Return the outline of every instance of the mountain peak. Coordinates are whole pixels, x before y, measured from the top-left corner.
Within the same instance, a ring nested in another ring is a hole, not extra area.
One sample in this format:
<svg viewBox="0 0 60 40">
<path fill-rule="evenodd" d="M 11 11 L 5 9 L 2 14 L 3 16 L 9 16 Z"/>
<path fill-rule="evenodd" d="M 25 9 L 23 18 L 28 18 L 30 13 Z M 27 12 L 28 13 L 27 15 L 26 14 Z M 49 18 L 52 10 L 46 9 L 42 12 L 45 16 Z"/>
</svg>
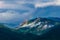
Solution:
<svg viewBox="0 0 60 40">
<path fill-rule="evenodd" d="M 40 17 L 33 19 L 24 21 L 23 23 L 18 26 L 18 27 L 13 29 L 11 28 L 12 31 L 16 31 L 17 33 L 21 33 L 25 34 L 29 33 L 37 35 L 41 35 L 52 29 L 54 27 L 58 25 L 60 25 L 60 22 L 56 21 L 46 18 L 41 18 Z"/>
<path fill-rule="evenodd" d="M 32 20 L 25 20 L 22 24 L 21 22 L 20 26 L 25 27 L 26 26 L 30 26 L 38 22 L 39 20 L 40 22 L 40 17 Z M 17 27 L 20 28 L 22 27 Z"/>
<path fill-rule="evenodd" d="M 23 22 L 23 23 L 19 25 L 20 26 L 16 28 L 18 29 L 28 27 L 28 28 L 32 28 L 39 25 L 41 26 L 42 25 L 47 26 L 54 25 L 55 22 L 52 20 L 45 18 L 41 18 L 39 17 L 31 20 L 27 20 Z"/>
<path fill-rule="evenodd" d="M 47 18 L 41 18 L 39 17 L 34 19 L 24 21 L 23 23 L 18 26 L 20 27 L 17 27 L 17 30 L 19 30 L 25 33 L 30 33 L 40 35 L 41 35 L 43 31 L 44 34 L 44 32 L 58 24 L 60 23 Z"/>
</svg>

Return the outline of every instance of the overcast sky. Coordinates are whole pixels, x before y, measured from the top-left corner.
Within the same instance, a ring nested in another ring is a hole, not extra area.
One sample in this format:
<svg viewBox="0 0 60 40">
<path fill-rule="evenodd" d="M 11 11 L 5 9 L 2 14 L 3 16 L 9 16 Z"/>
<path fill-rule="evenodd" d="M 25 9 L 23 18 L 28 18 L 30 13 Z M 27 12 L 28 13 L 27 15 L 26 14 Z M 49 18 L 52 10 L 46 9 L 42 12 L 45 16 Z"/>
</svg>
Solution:
<svg viewBox="0 0 60 40">
<path fill-rule="evenodd" d="M 18 22 L 24 20 L 33 18 L 33 14 L 36 10 L 38 7 L 43 8 L 51 5 L 52 6 L 60 6 L 60 0 L 0 0 L 0 23 L 11 23 Z M 55 15 L 56 15 L 56 14 L 55 13 Z"/>
</svg>

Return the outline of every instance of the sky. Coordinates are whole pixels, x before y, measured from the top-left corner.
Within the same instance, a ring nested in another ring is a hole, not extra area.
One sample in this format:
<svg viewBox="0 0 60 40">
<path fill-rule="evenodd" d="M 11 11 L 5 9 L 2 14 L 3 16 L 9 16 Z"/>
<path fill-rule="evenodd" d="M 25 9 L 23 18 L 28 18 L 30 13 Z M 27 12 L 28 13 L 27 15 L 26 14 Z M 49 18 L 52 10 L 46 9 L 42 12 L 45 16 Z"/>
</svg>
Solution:
<svg viewBox="0 0 60 40">
<path fill-rule="evenodd" d="M 39 16 L 43 17 L 60 17 L 60 15 L 58 15 L 56 14 L 60 12 L 60 11 L 56 11 L 59 9 L 60 9 L 60 7 L 58 9 L 55 7 L 56 8 L 52 7 L 53 8 L 49 7 L 48 9 L 48 6 L 60 6 L 60 1 L 60 0 L 0 0 L 0 23 L 6 23 L 10 24 L 8 23 L 13 24 L 18 24 L 26 20 L 31 19 L 37 17 L 41 17 Z M 46 7 L 46 8 L 45 9 L 45 7 Z M 42 9 L 41 10 L 41 8 L 42 8 Z M 53 11 L 53 9 L 54 9 L 54 10 Z M 52 11 L 51 12 L 51 10 L 52 10 Z M 53 16 L 53 15 L 54 15 L 55 16 Z"/>
</svg>

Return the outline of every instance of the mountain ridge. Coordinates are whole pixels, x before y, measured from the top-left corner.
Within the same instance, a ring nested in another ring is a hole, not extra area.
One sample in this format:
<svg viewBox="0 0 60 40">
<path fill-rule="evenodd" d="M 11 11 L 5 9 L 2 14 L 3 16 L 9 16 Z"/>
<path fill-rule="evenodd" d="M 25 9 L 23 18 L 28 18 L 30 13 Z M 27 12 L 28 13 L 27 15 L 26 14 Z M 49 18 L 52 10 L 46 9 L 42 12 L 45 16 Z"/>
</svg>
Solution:
<svg viewBox="0 0 60 40">
<path fill-rule="evenodd" d="M 36 18 L 36 19 L 34 19 L 34 20 L 32 19 L 32 20 L 28 20 L 29 23 L 27 25 L 33 22 L 35 22 L 35 26 L 32 27 L 22 27 L 22 28 L 20 28 L 21 26 L 23 26 L 23 25 L 19 25 L 18 27 L 19 27 L 17 30 L 16 28 L 13 29 L 13 28 L 9 28 L 4 26 L 3 24 L 2 25 L 0 25 L 0 38 L 1 40 L 36 40 L 37 38 L 38 40 L 53 40 L 53 39 L 56 39 L 56 40 L 59 39 L 59 35 L 60 35 L 59 33 L 59 29 L 60 29 L 60 22 L 54 21 L 50 19 L 47 19 L 47 18 Z M 49 25 L 53 24 L 54 26 L 49 27 Z M 38 22 L 42 22 L 41 26 L 40 23 L 39 23 L 39 25 L 37 25 L 38 24 Z M 46 24 L 49 24 L 48 27 L 46 27 Z M 37 19 L 39 19 L 38 21 Z M 46 29 L 44 27 L 46 27 Z M 54 36 L 52 37 L 52 35 Z M 44 19 L 46 19 L 44 20 Z M 31 21 L 31 22 L 30 22 Z M 46 21 L 47 21 L 47 22 Z M 30 25 L 31 26 L 31 25 Z M 45 25 L 45 26 L 44 26 Z M 59 35 L 58 34 L 59 34 Z"/>
<path fill-rule="evenodd" d="M 59 24 L 60 24 L 60 22 L 56 21 L 46 18 L 39 18 L 41 17 L 33 19 L 32 20 L 26 21 L 19 25 L 21 26 L 17 27 L 18 32 L 21 31 L 21 32 L 27 34 L 25 33 L 30 33 L 38 35 L 40 35 L 40 30 L 42 34 L 42 32 L 45 33 L 44 31 L 46 31 L 51 28 Z"/>
</svg>

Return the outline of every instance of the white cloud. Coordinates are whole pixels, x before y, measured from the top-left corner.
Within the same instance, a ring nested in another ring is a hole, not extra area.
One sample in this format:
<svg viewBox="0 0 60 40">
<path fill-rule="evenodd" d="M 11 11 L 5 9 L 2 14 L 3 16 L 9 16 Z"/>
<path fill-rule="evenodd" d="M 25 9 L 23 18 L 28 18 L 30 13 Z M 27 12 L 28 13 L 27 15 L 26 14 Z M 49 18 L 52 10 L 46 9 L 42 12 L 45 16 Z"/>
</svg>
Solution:
<svg viewBox="0 0 60 40">
<path fill-rule="evenodd" d="M 31 15 L 32 17 L 32 14 L 30 13 L 26 13 L 20 14 L 14 11 L 8 11 L 6 12 L 0 13 L 0 23 L 7 23 L 11 22 L 9 23 L 20 21 L 30 18 Z"/>
<path fill-rule="evenodd" d="M 14 19 L 18 21 L 17 19 L 22 19 L 22 18 L 24 19 L 30 17 L 34 11 L 38 7 L 46 7 L 46 6 L 54 5 L 54 6 L 60 6 L 60 0 L 54 0 L 53 1 L 51 0 L 51 1 L 45 1 L 45 0 L 42 1 L 42 0 L 13 0 L 13 1 L 12 0 L 9 1 L 9 0 L 7 1 L 7 0 L 4 0 L 2 1 L 2 0 L 0 1 L 0 9 L 14 9 L 15 10 L 15 9 L 18 9 L 19 10 L 20 9 L 20 10 L 28 10 L 29 12 L 26 13 L 23 13 L 23 14 L 20 13 L 21 14 L 17 13 L 15 11 L 14 12 L 10 12 L 11 11 L 3 12 L 3 13 L 0 13 L 0 20 L 2 22 L 4 21 L 4 22 L 11 21 L 11 20 L 14 20 Z M 27 5 L 29 3 L 35 5 L 35 9 L 29 7 L 24 6 L 25 3 Z M 44 2 L 45 1 L 45 2 Z"/>
<path fill-rule="evenodd" d="M 60 6 L 60 0 L 56 0 L 55 3 L 55 4 Z"/>
<path fill-rule="evenodd" d="M 25 8 L 25 6 L 23 6 L 23 4 L 28 3 L 34 4 L 36 8 L 37 7 L 43 7 L 51 5 L 60 6 L 60 0 L 4 0 L 6 1 L 2 0 L 4 1 L 0 1 L 0 8 L 4 8 L 11 9 L 18 9 Z"/>
<path fill-rule="evenodd" d="M 50 5 L 55 6 L 60 6 L 60 0 L 53 0 L 55 1 L 48 2 L 40 3 L 36 3 L 35 5 L 36 9 L 37 7 L 41 7 L 52 6 Z"/>
<path fill-rule="evenodd" d="M 50 5 L 54 5 L 54 3 L 50 2 L 46 2 L 48 3 L 37 3 L 35 4 L 35 8 L 40 7 L 45 7 Z"/>
</svg>

